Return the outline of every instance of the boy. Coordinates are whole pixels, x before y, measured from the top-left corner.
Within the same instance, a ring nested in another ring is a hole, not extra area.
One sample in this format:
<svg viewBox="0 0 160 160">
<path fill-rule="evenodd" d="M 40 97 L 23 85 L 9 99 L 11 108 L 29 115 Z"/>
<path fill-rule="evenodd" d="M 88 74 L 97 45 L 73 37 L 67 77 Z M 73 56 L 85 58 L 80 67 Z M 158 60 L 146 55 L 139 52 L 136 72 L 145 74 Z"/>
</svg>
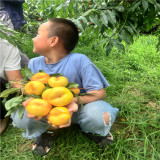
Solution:
<svg viewBox="0 0 160 160">
<path fill-rule="evenodd" d="M 82 109 L 78 109 L 76 105 L 80 105 L 78 99 L 74 98 L 72 103 L 67 106 L 72 116 L 70 122 L 64 126 L 52 126 L 56 129 L 70 126 L 71 122 L 79 124 L 81 128 L 84 132 L 91 132 L 94 140 L 103 146 L 108 143 L 112 140 L 108 135 L 111 127 L 117 115 L 118 109 L 111 106 L 106 102 L 101 100 L 105 98 L 105 90 L 104 88 L 109 86 L 107 81 L 99 70 L 85 55 L 77 53 L 70 53 L 74 48 L 78 41 L 78 30 L 75 24 L 71 21 L 66 19 L 58 18 L 54 18 L 43 24 L 39 27 L 37 36 L 33 40 L 34 47 L 33 52 L 39 54 L 40 56 L 36 58 L 31 59 L 29 63 L 29 67 L 33 73 L 37 73 L 39 69 L 42 70 L 49 74 L 60 73 L 64 75 L 70 82 L 74 82 L 79 84 L 79 88 L 84 88 L 81 93 L 85 92 L 90 93 L 96 93 L 98 94 L 86 95 L 80 97 L 84 105 Z M 13 122 L 15 124 L 19 127 L 26 129 L 26 133 L 23 135 L 27 138 L 31 138 L 38 137 L 35 142 L 33 149 L 33 153 L 36 153 L 40 155 L 45 155 L 51 147 L 53 139 L 53 135 L 46 132 L 49 127 L 48 124 L 43 123 L 40 121 L 36 121 L 31 118 L 27 118 L 27 113 L 26 112 L 21 120 L 18 119 L 18 114 L 16 113 L 12 114 Z M 94 135 L 98 133 L 98 136 Z"/>
</svg>

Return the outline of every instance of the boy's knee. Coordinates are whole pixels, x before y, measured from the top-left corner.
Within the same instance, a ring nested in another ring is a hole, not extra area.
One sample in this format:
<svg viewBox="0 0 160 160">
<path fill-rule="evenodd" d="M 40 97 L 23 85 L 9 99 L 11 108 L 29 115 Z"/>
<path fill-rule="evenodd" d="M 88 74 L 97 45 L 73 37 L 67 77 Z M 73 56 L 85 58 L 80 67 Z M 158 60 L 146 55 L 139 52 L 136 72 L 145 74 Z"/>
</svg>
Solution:
<svg viewBox="0 0 160 160">
<path fill-rule="evenodd" d="M 106 112 L 104 112 L 103 115 L 103 119 L 106 125 L 109 125 L 110 119 L 110 115 Z"/>
<path fill-rule="evenodd" d="M 101 126 L 102 125 L 105 123 L 107 125 L 109 125 L 111 118 L 109 113 L 107 112 L 103 112 L 103 115 L 102 113 L 99 109 L 98 107 L 92 107 L 92 108 L 91 110 L 87 110 L 84 115 L 83 114 L 85 120 L 88 120 L 84 122 L 91 122 L 93 123 Z M 103 124 L 101 120 L 100 120 L 101 118 L 102 117 L 104 123 Z"/>
</svg>

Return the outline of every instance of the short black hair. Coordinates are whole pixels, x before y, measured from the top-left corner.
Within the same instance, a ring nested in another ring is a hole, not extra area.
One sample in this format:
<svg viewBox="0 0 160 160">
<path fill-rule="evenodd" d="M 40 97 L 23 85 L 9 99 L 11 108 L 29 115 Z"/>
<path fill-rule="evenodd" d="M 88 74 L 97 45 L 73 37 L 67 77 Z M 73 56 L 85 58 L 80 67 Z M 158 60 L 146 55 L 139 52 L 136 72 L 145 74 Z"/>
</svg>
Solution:
<svg viewBox="0 0 160 160">
<path fill-rule="evenodd" d="M 79 38 L 78 29 L 77 27 L 71 20 L 62 18 L 52 18 L 54 19 L 50 19 L 49 22 L 53 22 L 52 23 L 49 29 L 49 37 L 56 36 L 60 38 L 60 39 L 63 43 L 64 47 L 68 52 L 68 53 L 72 51 L 75 47 L 77 43 Z"/>
</svg>

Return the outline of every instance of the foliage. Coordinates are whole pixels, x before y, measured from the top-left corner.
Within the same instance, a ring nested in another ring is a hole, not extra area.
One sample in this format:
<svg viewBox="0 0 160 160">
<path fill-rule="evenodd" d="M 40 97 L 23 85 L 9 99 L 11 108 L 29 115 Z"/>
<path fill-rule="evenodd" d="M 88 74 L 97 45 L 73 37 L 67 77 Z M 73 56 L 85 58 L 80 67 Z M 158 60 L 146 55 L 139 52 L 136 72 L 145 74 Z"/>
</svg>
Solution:
<svg viewBox="0 0 160 160">
<path fill-rule="evenodd" d="M 75 0 L 73 1 L 67 0 L 69 1 L 37 0 L 26 0 L 23 5 L 25 18 L 28 24 L 23 27 L 20 32 L 20 36 L 18 36 L 14 32 L 15 36 L 12 35 L 12 44 L 17 45 L 23 53 L 27 53 L 31 54 L 32 49 L 24 46 L 28 45 L 33 48 L 31 37 L 36 36 L 38 27 L 41 23 L 46 21 L 51 18 L 58 17 L 64 18 L 68 18 L 75 22 L 79 29 L 80 40 L 79 41 L 80 44 L 89 43 L 95 36 L 104 39 L 91 46 L 94 47 L 102 43 L 104 48 L 106 46 L 106 55 L 110 55 L 109 54 L 114 46 L 120 50 L 125 51 L 126 45 L 131 45 L 134 41 L 134 35 L 138 35 L 140 33 L 146 33 L 151 32 L 153 29 L 158 36 L 159 34 L 159 30 L 160 18 L 159 20 L 160 12 L 160 2 L 157 0 L 133 0 L 135 1 L 127 0 L 116 0 L 118 1 L 111 0 L 105 1 L 107 0 L 83 0 L 79 1 Z M 27 43 L 26 38 L 30 40 L 30 44 L 25 44 Z M 157 51 L 159 50 L 160 42 L 157 45 Z M 5 36 L 1 29 L 1 37 Z M 13 42 L 14 39 L 17 43 Z"/>
<path fill-rule="evenodd" d="M 25 75 L 26 76 L 22 75 L 25 77 L 21 80 L 20 88 L 11 88 L 11 85 L 8 85 L 8 84 L 13 83 L 17 83 L 16 79 L 11 81 L 12 82 L 9 82 L 6 86 L 8 86 L 8 88 L 2 92 L 0 93 L 0 97 L 5 99 L 2 100 L 5 102 L 5 107 L 8 112 L 7 113 L 5 116 L 9 116 L 10 115 L 16 111 L 18 110 L 19 116 L 19 118 L 23 118 L 22 117 L 24 113 L 25 109 L 22 104 L 25 101 L 29 98 L 31 97 L 29 96 L 24 95 L 24 87 L 29 77 L 32 76 L 32 72 L 27 68 L 29 67 L 25 67 L 24 71 Z M 7 99 L 9 96 L 10 95 L 14 93 L 16 93 L 15 97 L 10 99 Z M 32 95 L 31 96 L 32 98 Z"/>
<path fill-rule="evenodd" d="M 80 16 L 76 19 L 74 19 L 74 20 L 82 32 L 84 33 L 89 29 L 87 28 L 92 28 L 92 32 L 97 32 L 99 36 L 104 38 L 106 39 L 101 42 L 106 44 L 106 54 L 108 55 L 113 47 L 114 46 L 118 48 L 120 50 L 125 50 L 124 44 L 121 42 L 125 41 L 126 44 L 130 44 L 133 43 L 134 39 L 133 40 L 134 35 L 142 31 L 143 30 L 149 31 L 156 22 L 155 21 L 159 24 L 160 21 L 158 17 L 159 17 L 160 13 L 159 11 L 160 5 L 158 1 L 138 0 L 133 1 L 129 1 L 123 0 L 125 1 L 92 1 L 89 6 L 90 6 L 85 13 Z M 92 26 L 93 27 L 88 27 L 88 26 Z"/>
<path fill-rule="evenodd" d="M 112 0 L 108 1 L 102 0 L 99 1 L 95 0 L 76 1 L 78 0 L 70 1 L 64 1 L 63 3 L 58 1 L 45 1 L 41 0 L 33 2 L 31 6 L 27 5 L 29 9 L 34 3 L 38 3 L 34 6 L 38 7 L 33 10 L 33 15 L 37 14 L 41 19 L 45 21 L 49 18 L 58 17 L 64 18 L 68 18 L 74 21 L 78 27 L 80 32 L 80 43 L 88 43 L 94 35 L 105 39 L 97 44 L 103 43 L 106 48 L 106 54 L 108 55 L 114 46 L 121 50 L 125 51 L 125 46 L 123 41 L 127 44 L 132 44 L 134 40 L 134 35 L 143 32 L 149 32 L 153 28 L 157 30 L 157 34 L 159 34 L 158 30 L 160 21 L 159 17 L 160 15 L 160 5 L 159 1 L 154 0 L 148 1 L 150 0 L 137 0 L 133 1 L 127 0 L 116 1 Z M 28 4 L 32 3 L 27 1 Z M 159 48 L 159 45 L 156 46 Z"/>
<path fill-rule="evenodd" d="M 32 52 L 33 54 L 32 49 L 33 51 L 33 45 L 32 41 L 31 36 L 22 32 L 19 32 L 5 27 L 7 26 L 3 25 L 0 24 L 0 38 L 7 40 L 8 42 L 17 47 L 18 47 L 18 48 L 22 53 L 27 54 L 27 55 L 30 59 L 31 58 L 31 54 L 33 58 Z"/>
</svg>

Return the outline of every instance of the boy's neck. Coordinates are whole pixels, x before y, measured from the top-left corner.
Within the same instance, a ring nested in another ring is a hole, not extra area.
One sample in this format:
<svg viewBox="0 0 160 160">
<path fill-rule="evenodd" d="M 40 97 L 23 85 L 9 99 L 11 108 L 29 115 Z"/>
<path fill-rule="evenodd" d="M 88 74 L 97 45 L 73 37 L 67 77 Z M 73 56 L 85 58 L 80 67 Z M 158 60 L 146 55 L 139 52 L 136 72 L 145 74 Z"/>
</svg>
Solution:
<svg viewBox="0 0 160 160">
<path fill-rule="evenodd" d="M 62 59 L 66 56 L 67 56 L 67 52 L 63 51 L 65 52 L 56 52 L 52 53 L 54 52 L 47 54 L 49 55 L 45 55 L 45 60 L 46 64 L 51 64 L 56 63 Z"/>
</svg>

